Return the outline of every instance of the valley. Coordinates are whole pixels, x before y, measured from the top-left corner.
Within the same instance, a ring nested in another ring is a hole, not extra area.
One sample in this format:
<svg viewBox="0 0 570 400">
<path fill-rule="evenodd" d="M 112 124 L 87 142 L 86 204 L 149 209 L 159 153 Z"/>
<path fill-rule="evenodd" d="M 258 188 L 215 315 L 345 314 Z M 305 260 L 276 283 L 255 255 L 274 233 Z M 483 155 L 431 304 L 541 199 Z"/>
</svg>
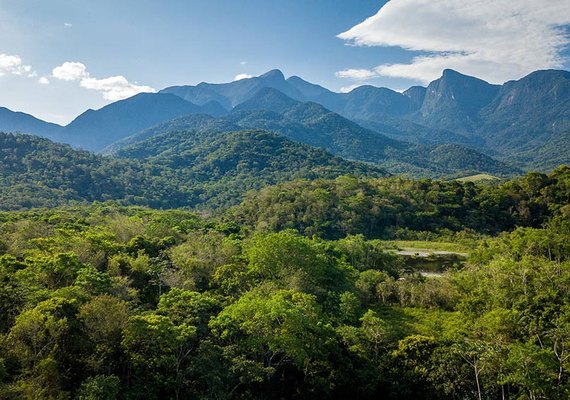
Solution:
<svg viewBox="0 0 570 400">
<path fill-rule="evenodd" d="M 99 109 L 84 111 L 65 127 L 0 108 L 0 194 L 0 398 L 65 400 L 346 398 L 431 399 L 566 399 L 570 388 L 567 349 L 570 345 L 570 168 L 568 131 L 570 75 L 565 71 L 540 71 L 497 86 L 446 68 L 436 81 L 400 92 L 365 84 L 340 94 L 277 70 L 227 83 L 175 86 L 114 101 Z"/>
</svg>

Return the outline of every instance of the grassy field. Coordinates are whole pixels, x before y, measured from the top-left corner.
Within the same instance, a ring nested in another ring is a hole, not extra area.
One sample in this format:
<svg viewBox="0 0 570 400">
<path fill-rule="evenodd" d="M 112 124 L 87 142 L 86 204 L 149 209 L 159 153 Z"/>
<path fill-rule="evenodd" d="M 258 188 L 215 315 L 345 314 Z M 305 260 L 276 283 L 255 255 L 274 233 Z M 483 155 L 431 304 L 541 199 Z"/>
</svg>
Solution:
<svg viewBox="0 0 570 400">
<path fill-rule="evenodd" d="M 457 181 L 465 183 L 466 182 L 473 182 L 490 181 L 499 180 L 501 179 L 497 177 L 492 175 L 486 174 L 478 174 L 476 175 L 468 176 L 456 179 Z"/>
<path fill-rule="evenodd" d="M 419 241 L 413 241 L 396 240 L 392 241 L 383 241 L 387 248 L 402 249 L 412 249 L 430 251 L 445 251 L 463 253 L 468 253 L 473 249 L 464 244 L 447 242 Z"/>
</svg>

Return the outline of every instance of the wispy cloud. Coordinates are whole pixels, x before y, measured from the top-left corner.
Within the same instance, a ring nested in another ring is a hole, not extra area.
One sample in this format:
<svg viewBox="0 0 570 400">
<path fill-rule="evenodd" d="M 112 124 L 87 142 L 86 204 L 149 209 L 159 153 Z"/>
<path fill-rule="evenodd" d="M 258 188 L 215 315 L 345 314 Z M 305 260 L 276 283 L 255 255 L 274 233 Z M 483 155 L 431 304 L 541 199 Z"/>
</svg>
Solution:
<svg viewBox="0 0 570 400">
<path fill-rule="evenodd" d="M 357 81 L 364 81 L 375 77 L 378 75 L 373 71 L 365 69 L 344 69 L 346 70 L 338 71 L 335 75 L 340 78 L 350 79 Z"/>
<path fill-rule="evenodd" d="M 57 79 L 65 81 L 75 81 L 79 82 L 80 87 L 98 91 L 103 94 L 103 97 L 108 100 L 115 101 L 127 98 L 142 92 L 157 92 L 152 87 L 129 82 L 124 76 L 120 75 L 100 79 L 92 77 L 83 63 L 77 62 L 66 62 L 52 70 L 52 76 Z"/>
<path fill-rule="evenodd" d="M 243 73 L 239 74 L 234 77 L 234 81 L 240 81 L 238 80 L 248 79 L 253 77 L 255 76 L 246 73 Z"/>
<path fill-rule="evenodd" d="M 361 86 L 362 86 L 363 83 L 361 82 L 355 84 L 343 87 L 340 88 L 340 92 L 343 93 L 348 93 L 357 88 Z"/>
<path fill-rule="evenodd" d="M 348 70 L 338 72 L 339 76 L 356 80 L 362 75 L 400 77 L 412 79 L 426 83 L 438 77 L 444 68 L 452 68 L 497 83 L 523 76 L 537 69 L 561 67 L 565 61 L 561 53 L 570 40 L 563 26 L 570 24 L 570 0 L 549 0 L 544 2 L 533 0 L 436 0 L 391 0 L 375 15 L 338 36 L 349 44 L 359 46 L 396 46 L 408 50 L 426 53 L 412 59 L 410 63 L 383 64 L 369 70 Z M 357 75 L 346 71 L 359 71 Z"/>
<path fill-rule="evenodd" d="M 16 75 L 36 76 L 30 65 L 25 65 L 20 57 L 16 55 L 10 55 L 2 53 L 0 55 L 0 76 L 9 75 L 7 74 Z"/>
</svg>

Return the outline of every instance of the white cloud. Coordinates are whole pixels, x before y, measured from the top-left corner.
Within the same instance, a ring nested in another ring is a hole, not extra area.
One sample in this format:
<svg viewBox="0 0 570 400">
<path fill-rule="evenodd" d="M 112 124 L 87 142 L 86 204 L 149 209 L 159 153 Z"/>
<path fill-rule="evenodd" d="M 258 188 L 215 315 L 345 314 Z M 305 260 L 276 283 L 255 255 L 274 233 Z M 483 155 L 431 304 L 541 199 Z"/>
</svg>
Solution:
<svg viewBox="0 0 570 400">
<path fill-rule="evenodd" d="M 248 64 L 248 62 L 246 61 L 242 61 L 241 60 L 240 65 L 244 66 Z"/>
<path fill-rule="evenodd" d="M 156 89 L 149 86 L 139 85 L 136 83 L 131 83 L 122 75 L 99 79 L 91 77 L 84 64 L 77 62 L 66 62 L 61 65 L 53 69 L 52 74 L 54 78 L 66 81 L 78 81 L 80 86 L 84 88 L 98 91 L 102 93 L 104 98 L 111 101 L 115 101 L 127 98 L 143 92 L 156 92 Z"/>
<path fill-rule="evenodd" d="M 68 22 L 65 22 L 64 25 L 66 28 L 69 28 L 73 26 L 73 24 Z"/>
<path fill-rule="evenodd" d="M 384 64 L 364 72 L 374 76 L 405 77 L 426 83 L 440 76 L 442 69 L 451 68 L 497 83 L 523 76 L 537 69 L 562 67 L 565 61 L 560 53 L 569 42 L 568 35 L 562 26 L 570 24 L 570 0 L 537 1 L 533 0 L 391 0 L 375 15 L 338 36 L 351 44 L 359 46 L 396 46 L 408 50 L 428 53 L 414 58 L 409 63 L 395 64 Z"/>
<path fill-rule="evenodd" d="M 253 78 L 255 76 L 246 73 L 242 73 L 240 74 L 239 74 L 234 77 L 234 81 L 238 81 L 240 80 Z"/>
<path fill-rule="evenodd" d="M 79 62 L 66 62 L 61 65 L 53 69 L 52 74 L 54 78 L 66 81 L 72 81 L 84 79 L 89 77 L 86 66 Z"/>
<path fill-rule="evenodd" d="M 359 81 L 364 81 L 376 77 L 376 72 L 365 69 L 344 69 L 346 70 L 339 71 L 335 74 L 337 77 Z"/>
<path fill-rule="evenodd" d="M 49 79 L 46 77 L 41 77 L 38 79 L 38 83 L 44 85 L 49 85 L 50 83 Z"/>
<path fill-rule="evenodd" d="M 156 92 L 156 90 L 150 86 L 146 86 L 129 83 L 127 79 L 123 76 L 115 76 L 102 79 L 90 78 L 86 78 L 80 81 L 80 86 L 84 88 L 96 90 L 102 92 L 105 99 L 115 101 L 127 98 L 143 92 Z"/>
<path fill-rule="evenodd" d="M 0 56 L 0 77 L 7 74 L 18 75 L 23 75 L 25 74 L 29 76 L 34 74 L 30 65 L 24 65 L 21 58 L 16 55 L 9 55 L 2 53 Z"/>
</svg>

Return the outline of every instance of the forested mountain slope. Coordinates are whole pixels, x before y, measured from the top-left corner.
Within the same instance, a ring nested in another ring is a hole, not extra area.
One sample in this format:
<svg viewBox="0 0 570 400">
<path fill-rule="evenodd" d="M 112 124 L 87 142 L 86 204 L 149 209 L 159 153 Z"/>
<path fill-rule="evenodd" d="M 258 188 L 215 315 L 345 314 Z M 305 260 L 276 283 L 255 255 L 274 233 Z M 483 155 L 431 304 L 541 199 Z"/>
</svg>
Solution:
<svg viewBox="0 0 570 400">
<path fill-rule="evenodd" d="M 331 111 L 316 103 L 300 103 L 273 88 L 264 88 L 255 96 L 238 106 L 229 115 L 215 119 L 207 116 L 189 116 L 164 123 L 118 142 L 106 149 L 105 153 L 113 153 L 125 146 L 145 140 L 159 133 L 176 132 L 186 129 L 213 130 L 223 131 L 240 129 L 262 129 L 278 133 L 292 140 L 320 148 L 347 159 L 362 161 L 382 167 L 393 173 L 408 173 L 412 175 L 434 176 L 469 175 L 475 173 L 485 172 L 496 175 L 507 176 L 518 173 L 516 169 L 471 149 L 460 146 L 446 146 L 413 144 L 395 140 L 363 127 Z"/>
<path fill-rule="evenodd" d="M 363 174 L 377 176 L 385 174 L 382 170 L 337 158 L 324 151 L 295 143 L 269 132 L 256 131 L 242 132 L 221 132 L 194 141 L 186 137 L 172 148 L 169 142 L 160 140 L 152 154 L 140 154 L 141 160 L 129 159 L 111 159 L 28 135 L 0 134 L 0 208 L 7 209 L 54 206 L 74 202 L 84 202 L 116 200 L 124 204 L 145 205 L 158 208 L 227 206 L 237 203 L 248 190 L 297 178 L 333 177 L 345 174 Z M 147 143 L 143 151 L 153 151 Z"/>
<path fill-rule="evenodd" d="M 9 132 L 34 134 L 36 135 L 56 138 L 63 128 L 62 126 L 44 121 L 22 112 L 16 112 L 4 107 L 0 107 L 0 131 Z"/>
</svg>

